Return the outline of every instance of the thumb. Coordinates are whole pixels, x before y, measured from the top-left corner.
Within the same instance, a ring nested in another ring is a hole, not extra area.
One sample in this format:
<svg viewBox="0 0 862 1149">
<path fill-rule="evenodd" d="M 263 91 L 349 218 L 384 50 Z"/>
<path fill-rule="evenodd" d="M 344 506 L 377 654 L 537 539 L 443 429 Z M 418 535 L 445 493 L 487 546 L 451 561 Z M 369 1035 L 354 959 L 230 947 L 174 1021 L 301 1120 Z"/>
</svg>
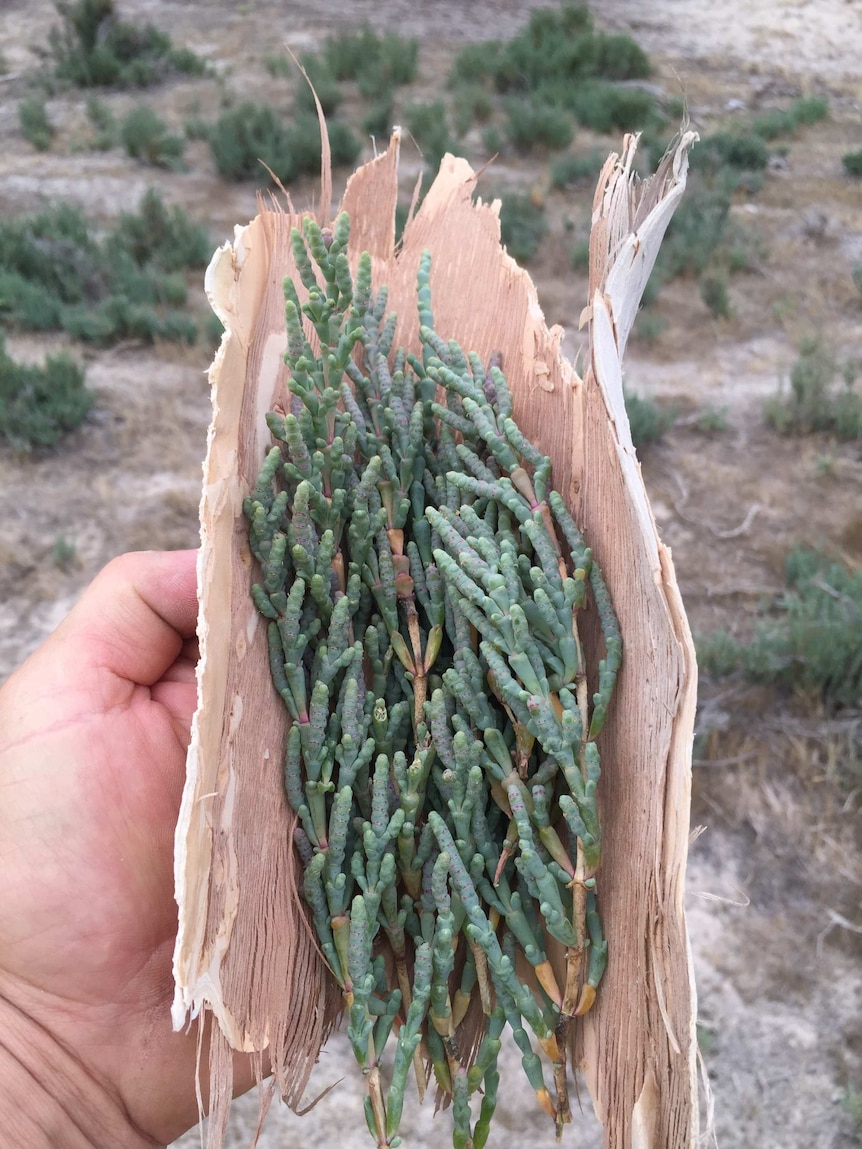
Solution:
<svg viewBox="0 0 862 1149">
<path fill-rule="evenodd" d="M 84 670 L 104 670 L 131 683 L 149 686 L 158 681 L 179 655 L 185 640 L 194 635 L 197 613 L 195 550 L 130 552 L 110 562 L 94 580 L 69 615 L 46 643 L 53 658 L 67 666 L 76 664 Z M 64 651 L 75 655 L 74 662 L 65 662 Z"/>
</svg>

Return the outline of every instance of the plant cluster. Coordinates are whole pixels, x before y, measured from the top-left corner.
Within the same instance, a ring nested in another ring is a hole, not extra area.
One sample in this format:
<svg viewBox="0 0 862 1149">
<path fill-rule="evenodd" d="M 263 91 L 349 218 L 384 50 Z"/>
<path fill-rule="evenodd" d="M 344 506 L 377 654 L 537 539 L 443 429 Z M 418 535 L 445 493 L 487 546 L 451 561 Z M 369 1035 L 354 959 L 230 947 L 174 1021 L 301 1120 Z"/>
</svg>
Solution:
<svg viewBox="0 0 862 1149">
<path fill-rule="evenodd" d="M 294 117 L 289 124 L 266 104 L 245 101 L 223 113 L 207 135 L 217 171 L 227 180 L 258 179 L 265 173 L 264 163 L 282 183 L 288 183 L 301 175 L 319 171 L 321 151 L 320 129 L 316 114 L 304 113 Z M 359 154 L 361 143 L 344 121 L 332 120 L 327 125 L 333 166 L 351 164 Z"/>
<path fill-rule="evenodd" d="M 171 133 L 167 124 L 148 105 L 140 105 L 130 110 L 120 125 L 120 138 L 129 156 L 155 166 L 176 169 L 180 163 L 186 142 L 183 137 Z"/>
<path fill-rule="evenodd" d="M 633 444 L 639 451 L 643 451 L 648 445 L 661 439 L 674 423 L 676 416 L 676 410 L 661 407 L 651 399 L 641 397 L 635 393 L 629 392 L 625 394 L 625 403 Z"/>
<path fill-rule="evenodd" d="M 376 1145 L 395 1147 L 410 1070 L 422 1095 L 430 1072 L 451 1109 L 455 1149 L 483 1149 L 500 1084 L 496 1061 L 508 1023 L 539 1104 L 561 1128 L 570 1117 L 566 1070 L 568 1026 L 591 1006 L 608 956 L 598 914 L 595 874 L 602 850 L 596 798 L 600 767 L 596 738 L 604 722 L 621 655 L 619 630 L 605 583 L 560 495 L 551 489 L 550 461 L 525 439 L 513 420 L 510 393 L 496 357 L 487 364 L 434 332 L 426 252 L 418 276 L 421 355 L 392 352 L 397 317 L 387 314 L 387 290 L 372 291 L 370 258 L 363 254 L 354 280 L 345 254 L 350 224 L 343 214 L 330 232 L 308 220 L 291 242 L 306 301 L 285 281 L 290 407 L 266 417 L 275 441 L 244 508 L 261 577 L 251 593 L 267 624 L 272 680 L 291 717 L 284 762 L 287 797 L 296 815 L 295 844 L 303 860 L 304 893 L 326 963 L 343 992 L 349 1040 L 367 1081 L 366 1120 Z M 578 627 L 589 594 L 607 649 L 595 672 L 596 692 L 590 700 Z M 550 937 L 567 948 L 566 976 L 561 986 L 546 956 Z M 394 1043 L 387 1096 L 380 1064 Z M 522 962 L 533 968 L 536 989 L 524 984 Z M 320 353 L 309 345 L 305 323 L 315 330 Z"/>
<path fill-rule="evenodd" d="M 528 263 L 535 254 L 540 244 L 547 234 L 548 226 L 544 206 L 533 199 L 530 195 L 521 193 L 510 193 L 502 196 L 500 217 L 501 241 L 513 257 L 521 263 Z"/>
<path fill-rule="evenodd" d="M 24 137 L 39 151 L 45 151 L 49 149 L 56 133 L 48 118 L 45 105 L 45 101 L 37 96 L 31 96 L 21 101 L 18 106 L 19 126 Z"/>
<path fill-rule="evenodd" d="M 766 140 L 795 135 L 800 127 L 812 125 L 825 119 L 829 113 L 829 103 L 825 97 L 813 96 L 798 99 L 785 108 L 771 109 L 754 118 L 751 126 L 754 133 Z"/>
<path fill-rule="evenodd" d="M 379 36 L 368 26 L 355 33 L 343 33 L 328 39 L 322 56 L 335 80 L 351 80 L 356 82 L 362 95 L 367 99 L 378 99 L 398 87 L 411 83 L 416 74 L 418 59 L 418 42 L 414 39 L 405 39 L 389 32 Z"/>
<path fill-rule="evenodd" d="M 845 172 L 852 177 L 857 178 L 862 178 L 862 150 L 853 152 L 849 152 L 843 155 L 842 162 Z"/>
<path fill-rule="evenodd" d="M 818 698 L 828 706 L 857 706 L 862 700 L 862 574 L 818 551 L 803 546 L 792 549 L 785 560 L 785 590 L 768 607 L 768 615 L 759 622 L 753 639 L 745 643 L 722 630 L 697 641 L 698 660 L 705 672 L 720 676 L 737 673 L 754 682 L 772 683 L 789 690 Z"/>
<path fill-rule="evenodd" d="M 155 189 L 148 190 L 137 213 L 122 213 L 113 229 L 100 239 L 80 209 L 67 204 L 54 205 L 37 214 L 0 221 L 0 314 L 6 322 L 25 330 L 65 330 L 81 340 L 105 346 L 127 337 L 151 342 L 157 339 L 193 342 L 196 336 L 196 321 L 178 311 L 187 301 L 186 269 L 205 266 L 211 251 L 205 231 L 190 221 L 183 209 L 166 207 Z"/>
<path fill-rule="evenodd" d="M 93 398 L 85 386 L 84 371 L 69 355 L 62 354 L 48 358 L 44 366 L 18 363 L 7 353 L 4 337 L 0 333 L 0 435 L 15 448 L 51 447 L 67 432 L 78 427 L 92 406 Z"/>
<path fill-rule="evenodd" d="M 844 440 L 862 439 L 862 397 L 854 384 L 854 372 L 849 364 L 845 369 L 843 383 L 838 383 L 838 363 L 820 339 L 812 338 L 802 342 L 797 360 L 791 369 L 788 389 L 782 386 L 778 394 L 767 403 L 765 412 L 768 423 L 782 434 L 806 434 L 819 431 L 831 433 Z"/>
<path fill-rule="evenodd" d="M 188 49 L 174 47 L 169 36 L 151 24 L 143 26 L 120 19 L 114 0 L 55 0 L 62 23 L 50 31 L 48 51 L 57 80 L 81 88 L 102 87 L 140 88 L 153 85 L 173 73 L 200 75 L 205 69 L 204 61 Z"/>
<path fill-rule="evenodd" d="M 595 131 L 605 133 L 657 126 L 664 122 L 651 95 L 644 90 L 619 84 L 648 77 L 650 70 L 648 58 L 640 47 L 627 36 L 607 34 L 596 30 L 586 6 L 568 5 L 559 10 L 535 9 L 525 29 L 508 42 L 490 41 L 467 45 L 456 57 L 449 80 L 456 106 L 476 106 L 476 88 L 505 96 L 505 136 L 518 151 L 539 147 L 559 149 L 567 146 L 573 134 L 573 118 Z M 469 100 L 461 98 L 461 91 L 471 92 Z"/>
</svg>

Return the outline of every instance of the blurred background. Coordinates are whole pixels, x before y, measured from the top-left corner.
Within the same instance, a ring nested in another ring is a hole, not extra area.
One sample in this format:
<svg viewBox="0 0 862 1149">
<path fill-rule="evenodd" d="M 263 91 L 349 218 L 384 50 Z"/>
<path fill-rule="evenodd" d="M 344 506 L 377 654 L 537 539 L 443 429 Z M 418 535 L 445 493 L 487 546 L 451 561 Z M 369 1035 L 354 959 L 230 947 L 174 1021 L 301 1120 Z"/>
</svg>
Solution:
<svg viewBox="0 0 862 1149">
<path fill-rule="evenodd" d="M 203 271 L 213 250 L 256 213 L 256 194 L 275 189 L 263 160 L 301 207 L 315 202 L 320 140 L 312 100 L 286 48 L 302 59 L 328 115 L 337 195 L 353 167 L 384 148 L 393 123 L 403 126 L 401 228 L 418 174 L 426 187 L 446 150 L 484 170 L 477 194 L 501 198 L 503 241 L 535 279 L 548 323 L 566 327 L 565 352 L 574 359 L 584 349 L 576 324 L 586 300 L 591 199 L 600 165 L 629 129 L 641 131 L 640 170 L 651 171 L 686 115 L 699 133 L 689 186 L 648 287 L 627 356 L 627 405 L 655 515 L 673 556 L 698 647 L 701 670 L 688 909 L 699 991 L 698 1034 L 722 1149 L 836 1149 L 862 1143 L 862 497 L 862 117 L 862 6 L 855 0 L 655 0 L 650 5 L 618 0 L 578 7 L 499 0 L 299 3 L 144 0 L 4 0 L 0 21 L 0 678 L 54 628 L 101 565 L 126 549 L 195 546 L 200 476 L 210 410 L 206 373 L 221 333 L 203 295 Z M 359 1077 L 338 1040 L 322 1056 L 309 1096 L 346 1077 L 305 1120 L 274 1105 L 260 1145 L 365 1144 Z M 492 1143 L 502 1149 L 553 1144 L 511 1057 Z M 429 1111 L 405 1118 L 407 1145 L 447 1146 L 449 1124 Z M 255 1097 L 237 1104 L 228 1145 L 248 1145 L 258 1120 Z M 569 1142 L 590 1149 L 601 1140 L 584 1092 L 584 1111 Z"/>
</svg>

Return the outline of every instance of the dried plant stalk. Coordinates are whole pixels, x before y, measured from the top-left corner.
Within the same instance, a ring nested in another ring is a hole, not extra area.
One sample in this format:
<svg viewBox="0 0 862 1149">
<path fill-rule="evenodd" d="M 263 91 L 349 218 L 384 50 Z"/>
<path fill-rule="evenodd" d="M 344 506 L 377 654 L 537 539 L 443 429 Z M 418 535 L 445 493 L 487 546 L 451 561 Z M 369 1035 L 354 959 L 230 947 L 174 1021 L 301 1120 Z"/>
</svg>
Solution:
<svg viewBox="0 0 862 1149">
<path fill-rule="evenodd" d="M 351 177 L 342 205 L 353 219 L 350 256 L 369 250 L 375 284 L 389 284 L 391 306 L 399 315 L 396 344 L 416 348 L 415 281 L 421 250 L 433 253 L 431 281 L 437 329 L 484 356 L 502 350 L 519 426 L 553 462 L 556 484 L 606 572 L 627 644 L 626 664 L 600 743 L 605 770 L 599 793 L 605 844 L 602 868 L 602 911 L 611 957 L 601 995 L 576 1039 L 575 1062 L 582 1064 L 609 1146 L 689 1146 L 694 1140 L 696 1121 L 693 988 L 682 907 L 695 684 L 693 652 L 668 553 L 659 542 L 634 456 L 622 399 L 620 358 L 663 232 L 684 187 L 689 135 L 680 140 L 652 181 L 640 186 L 630 178 L 634 139 L 604 168 L 594 207 L 590 303 L 591 363 L 583 382 L 560 355 L 561 329 L 546 329 L 531 281 L 499 247 L 498 206 L 472 202 L 475 175 L 465 162 L 448 156 L 395 256 L 394 233 L 398 144 Z M 283 793 L 280 757 L 285 735 L 284 711 L 271 686 L 264 633 L 248 594 L 251 561 L 241 509 L 270 441 L 264 415 L 285 402 L 282 279 L 296 273 L 288 237 L 297 215 L 263 207 L 259 216 L 216 256 L 208 275 L 208 292 L 228 331 L 213 369 L 214 417 L 205 472 L 202 520 L 199 699 L 177 841 L 177 889 L 181 921 L 175 956 L 177 1026 L 191 1012 L 213 1012 L 211 1145 L 219 1144 L 230 1095 L 230 1050 L 267 1051 L 285 1099 L 297 1106 L 317 1053 L 339 1008 L 297 895 L 290 843 L 293 819 Z"/>
</svg>

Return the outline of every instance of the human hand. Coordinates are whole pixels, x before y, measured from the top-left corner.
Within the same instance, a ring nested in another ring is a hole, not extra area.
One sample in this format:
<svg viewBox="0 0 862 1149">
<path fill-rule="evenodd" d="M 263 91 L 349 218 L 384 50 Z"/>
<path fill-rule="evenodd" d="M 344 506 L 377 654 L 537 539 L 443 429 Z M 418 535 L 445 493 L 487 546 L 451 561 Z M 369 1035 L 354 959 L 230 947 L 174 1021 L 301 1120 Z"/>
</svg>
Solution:
<svg viewBox="0 0 862 1149">
<path fill-rule="evenodd" d="M 108 564 L 67 618 L 0 690 L 0 1032 L 7 1059 L 43 1047 L 48 1060 L 61 1058 L 60 1081 L 68 1075 L 85 1107 L 106 1101 L 105 1115 L 72 1117 L 80 1125 L 105 1120 L 113 1146 L 163 1145 L 198 1121 L 194 1086 L 197 1034 L 173 1034 L 169 1015 L 173 991 L 171 960 L 178 916 L 173 898 L 173 837 L 184 779 L 184 764 L 195 700 L 196 614 L 195 551 L 130 553 Z M 64 1139 L 54 1125 L 43 1143 L 31 1133 L 14 1145 L 101 1145 L 103 1141 Z M 56 1106 L 59 1074 L 55 1065 L 46 1084 Z M 38 1078 L 44 1067 L 27 1063 L 27 1075 Z M 14 1113 L 27 1109 L 18 1096 Z"/>
</svg>

